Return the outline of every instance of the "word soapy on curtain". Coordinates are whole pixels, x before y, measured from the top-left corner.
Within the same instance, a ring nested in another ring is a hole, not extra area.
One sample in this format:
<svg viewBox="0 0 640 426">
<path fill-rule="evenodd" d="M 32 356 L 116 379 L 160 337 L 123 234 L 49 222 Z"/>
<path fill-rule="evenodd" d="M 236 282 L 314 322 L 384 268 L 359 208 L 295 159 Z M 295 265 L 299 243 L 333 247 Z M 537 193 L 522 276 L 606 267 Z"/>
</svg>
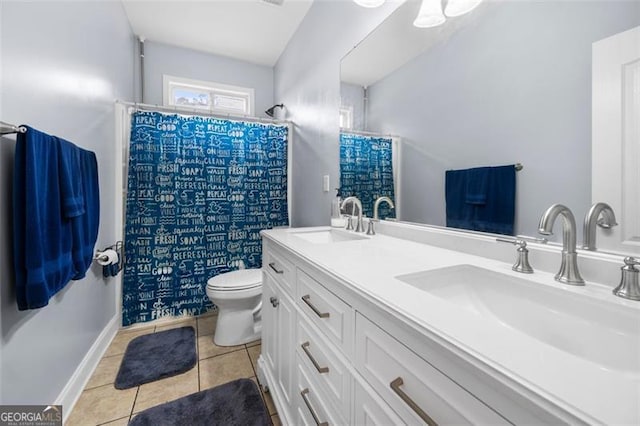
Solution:
<svg viewBox="0 0 640 426">
<path fill-rule="evenodd" d="M 237 269 L 261 267 L 261 230 L 288 225 L 287 180 L 287 148 L 288 126 L 165 114 L 154 112 L 137 112 L 132 116 L 125 232 L 126 262 L 123 289 L 123 325 L 148 321 L 167 316 L 198 315 L 214 308 L 206 294 L 206 281 L 215 275 Z"/>
<path fill-rule="evenodd" d="M 377 137 L 347 133 L 340 133 L 340 192 L 343 197 L 356 196 L 362 202 L 364 216 L 373 217 L 373 208 L 376 199 L 382 196 L 386 196 L 394 200 L 394 184 L 392 146 L 393 140 L 387 137 Z M 380 218 L 395 217 L 394 211 L 385 203 L 380 206 L 379 211 Z M 352 212 L 348 207 L 348 213 Z"/>
</svg>

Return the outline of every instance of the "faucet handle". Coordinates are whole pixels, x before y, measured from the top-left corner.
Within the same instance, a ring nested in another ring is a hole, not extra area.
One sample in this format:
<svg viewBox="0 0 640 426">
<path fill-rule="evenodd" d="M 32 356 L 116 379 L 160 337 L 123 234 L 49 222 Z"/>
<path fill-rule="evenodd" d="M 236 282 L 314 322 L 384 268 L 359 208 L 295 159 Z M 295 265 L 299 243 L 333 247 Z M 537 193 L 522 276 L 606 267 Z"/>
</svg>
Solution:
<svg viewBox="0 0 640 426">
<path fill-rule="evenodd" d="M 367 228 L 366 235 L 375 235 L 374 223 L 379 221 L 374 219 L 369 219 Z"/>
<path fill-rule="evenodd" d="M 513 266 L 512 265 L 512 270 L 517 272 L 529 274 L 534 272 L 534 271 L 529 262 L 528 257 L 529 250 L 527 248 L 527 243 L 523 239 L 515 238 L 517 239 L 496 238 L 496 241 L 509 243 L 513 244 L 517 246 L 517 259 Z"/>
<path fill-rule="evenodd" d="M 526 241 L 520 238 L 496 238 L 496 241 L 501 242 L 509 243 L 515 245 L 519 247 L 526 247 Z"/>
<path fill-rule="evenodd" d="M 621 268 L 622 274 L 620 283 L 613 291 L 613 295 L 627 299 L 636 301 L 640 301 L 640 284 L 639 277 L 640 271 L 634 266 L 640 265 L 640 261 L 639 261 L 632 257 L 625 257 L 624 260 L 625 265 Z"/>
<path fill-rule="evenodd" d="M 547 244 L 549 240 L 547 238 L 541 237 L 535 237 L 524 235 L 516 235 L 516 238 L 522 240 L 539 243 L 542 244 Z"/>
<path fill-rule="evenodd" d="M 354 230 L 353 221 L 353 216 L 349 215 L 347 215 L 346 218 L 346 228 L 344 228 L 348 231 L 350 231 Z"/>
</svg>

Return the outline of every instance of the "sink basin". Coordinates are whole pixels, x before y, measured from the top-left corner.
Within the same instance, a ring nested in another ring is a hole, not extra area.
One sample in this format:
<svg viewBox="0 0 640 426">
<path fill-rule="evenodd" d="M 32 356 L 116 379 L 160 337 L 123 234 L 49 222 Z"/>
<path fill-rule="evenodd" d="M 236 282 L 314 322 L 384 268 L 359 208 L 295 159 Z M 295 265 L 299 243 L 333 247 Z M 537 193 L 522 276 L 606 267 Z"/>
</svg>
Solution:
<svg viewBox="0 0 640 426">
<path fill-rule="evenodd" d="M 507 327 L 573 355 L 598 364 L 602 368 L 640 377 L 640 311 L 613 303 L 609 304 L 587 296 L 541 284 L 472 265 L 458 265 L 450 267 L 398 276 L 396 278 L 458 307 L 478 315 L 503 327 Z"/>
<path fill-rule="evenodd" d="M 308 231 L 291 232 L 296 237 L 315 244 L 325 244 L 360 240 L 369 239 L 365 236 L 340 230 L 330 229 L 332 230 Z"/>
</svg>

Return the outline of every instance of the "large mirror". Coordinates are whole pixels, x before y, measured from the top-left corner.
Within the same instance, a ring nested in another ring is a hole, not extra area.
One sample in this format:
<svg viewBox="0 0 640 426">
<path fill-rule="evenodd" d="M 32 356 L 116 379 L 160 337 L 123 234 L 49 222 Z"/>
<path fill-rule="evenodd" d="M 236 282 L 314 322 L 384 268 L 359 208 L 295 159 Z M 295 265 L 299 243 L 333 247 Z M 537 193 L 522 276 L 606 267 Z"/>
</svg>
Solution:
<svg viewBox="0 0 640 426">
<path fill-rule="evenodd" d="M 393 150 L 396 215 L 399 220 L 443 226 L 448 222 L 445 198 L 445 173 L 452 171 L 484 167 L 521 165 L 523 169 L 515 172 L 515 214 L 511 231 L 506 233 L 536 236 L 540 216 L 553 203 L 563 203 L 573 211 L 581 238 L 583 217 L 592 204 L 592 48 L 595 42 L 640 26 L 640 1 L 541 1 L 535 0 L 485 1 L 471 12 L 432 28 L 419 28 L 412 26 L 421 2 L 408 0 L 397 9 L 377 28 L 344 57 L 341 64 L 341 164 L 344 160 L 344 142 L 350 134 L 387 138 L 397 145 Z M 471 183 L 472 191 L 483 185 L 481 176 L 480 183 Z M 624 212 L 616 211 L 619 221 Z"/>
</svg>

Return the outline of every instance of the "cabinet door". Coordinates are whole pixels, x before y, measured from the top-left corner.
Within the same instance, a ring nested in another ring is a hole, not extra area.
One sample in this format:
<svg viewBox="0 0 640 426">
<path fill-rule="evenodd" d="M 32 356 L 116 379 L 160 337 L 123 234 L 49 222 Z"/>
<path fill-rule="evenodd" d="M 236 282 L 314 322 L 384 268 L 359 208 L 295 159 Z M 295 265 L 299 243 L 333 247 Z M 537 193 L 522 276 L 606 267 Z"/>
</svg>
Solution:
<svg viewBox="0 0 640 426">
<path fill-rule="evenodd" d="M 377 426 L 400 425 L 405 424 L 375 392 L 371 389 L 367 390 L 358 382 L 354 381 L 355 392 L 354 393 L 354 412 L 355 424 L 359 426 Z"/>
<path fill-rule="evenodd" d="M 262 317 L 263 324 L 262 329 L 262 344 L 261 353 L 264 358 L 268 368 L 273 375 L 276 371 L 276 360 L 278 360 L 276 339 L 277 337 L 276 333 L 278 328 L 277 319 L 277 313 L 278 299 L 272 279 L 268 274 L 263 272 L 263 284 Z"/>
<path fill-rule="evenodd" d="M 292 398 L 294 370 L 294 359 L 295 353 L 294 342 L 294 335 L 296 320 L 296 312 L 292 301 L 280 290 L 278 296 L 276 339 L 277 341 L 276 376 L 281 392 L 285 399 L 285 403 L 288 407 L 292 406 L 293 399 Z"/>
</svg>

